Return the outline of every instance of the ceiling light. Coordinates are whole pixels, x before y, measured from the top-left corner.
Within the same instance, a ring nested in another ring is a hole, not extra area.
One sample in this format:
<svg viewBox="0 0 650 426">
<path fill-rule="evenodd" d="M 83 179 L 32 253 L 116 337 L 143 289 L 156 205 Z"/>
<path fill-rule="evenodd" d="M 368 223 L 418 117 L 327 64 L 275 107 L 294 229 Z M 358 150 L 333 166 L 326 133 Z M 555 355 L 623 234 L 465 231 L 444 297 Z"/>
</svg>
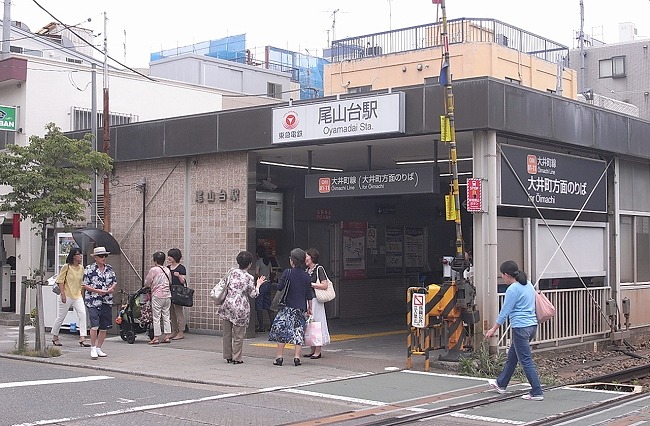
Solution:
<svg viewBox="0 0 650 426">
<path fill-rule="evenodd" d="M 433 163 L 436 161 L 432 159 L 423 159 L 421 160 L 396 160 L 395 163 L 397 165 L 403 165 L 424 164 L 428 164 Z M 458 162 L 463 161 L 468 161 L 473 160 L 472 156 L 467 158 L 458 158 L 457 160 Z M 440 159 L 439 158 L 438 163 L 445 162 L 450 161 L 445 159 Z"/>
<path fill-rule="evenodd" d="M 474 173 L 472 172 L 460 172 L 459 171 L 458 176 L 464 176 L 471 175 Z M 453 175 L 450 173 L 443 173 L 439 175 L 442 177 L 450 177 Z"/>
<path fill-rule="evenodd" d="M 293 164 L 265 161 L 260 161 L 260 164 L 273 166 L 282 167 L 301 169 L 308 169 L 308 166 Z M 321 167 L 311 167 L 311 170 L 325 171 L 336 172 L 342 172 L 343 170 L 341 169 Z"/>
</svg>

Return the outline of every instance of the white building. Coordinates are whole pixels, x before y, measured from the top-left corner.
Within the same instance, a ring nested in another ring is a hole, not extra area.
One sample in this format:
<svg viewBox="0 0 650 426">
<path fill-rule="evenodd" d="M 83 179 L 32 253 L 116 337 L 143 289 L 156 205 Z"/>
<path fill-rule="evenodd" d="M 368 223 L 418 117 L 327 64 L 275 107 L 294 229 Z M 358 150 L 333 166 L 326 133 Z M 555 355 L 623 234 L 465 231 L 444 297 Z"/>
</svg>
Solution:
<svg viewBox="0 0 650 426">
<path fill-rule="evenodd" d="M 93 91 L 95 95 L 95 107 L 98 112 L 98 140 L 101 145 L 104 77 L 103 72 L 103 60 L 90 57 L 89 45 L 80 44 L 81 38 L 71 41 L 70 31 L 51 23 L 35 33 L 22 23 L 13 21 L 9 37 L 10 49 L 0 60 L 0 106 L 16 107 L 16 131 L 0 130 L 0 150 L 8 144 L 27 145 L 31 135 L 44 135 L 46 123 L 53 122 L 64 131 L 90 129 L 93 104 Z M 205 85 L 200 82 L 182 82 L 147 75 L 109 65 L 107 73 L 111 126 L 149 120 L 197 114 L 253 105 L 275 103 L 280 100 L 265 96 L 244 96 L 232 90 L 216 89 L 217 85 Z M 0 212 L 0 227 L 2 235 L 0 250 L 0 263 L 6 266 L 8 257 L 16 256 L 16 275 L 19 289 L 20 277 L 29 275 L 39 265 L 40 241 L 31 231 L 31 223 L 23 218 L 20 224 L 20 238 L 14 238 L 12 234 L 12 212 Z M 3 304 L 3 311 L 13 311 L 18 308 L 15 300 L 19 300 L 19 291 L 12 290 L 11 300 Z M 48 246 L 46 277 L 54 273 L 54 247 Z M 262 71 L 252 66 L 248 74 L 243 66 L 239 66 L 243 80 Z M 80 28 L 75 33 L 92 40 L 92 35 Z M 7 193 L 9 189 L 0 187 L 0 196 Z M 6 292 L 2 298 L 8 299 Z M 270 71 L 274 76 L 279 73 Z M 52 235 L 58 230 L 52 229 Z"/>
</svg>

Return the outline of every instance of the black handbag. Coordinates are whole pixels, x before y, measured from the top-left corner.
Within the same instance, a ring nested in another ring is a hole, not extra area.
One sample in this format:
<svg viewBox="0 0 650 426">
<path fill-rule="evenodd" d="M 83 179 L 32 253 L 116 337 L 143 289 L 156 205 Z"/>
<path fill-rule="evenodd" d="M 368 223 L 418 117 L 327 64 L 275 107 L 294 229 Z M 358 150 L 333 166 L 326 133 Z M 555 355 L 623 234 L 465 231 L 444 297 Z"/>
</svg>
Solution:
<svg viewBox="0 0 650 426">
<path fill-rule="evenodd" d="M 288 289 L 290 285 L 290 271 L 288 272 L 286 285 L 285 285 L 282 290 L 277 291 L 273 299 L 269 309 L 276 312 L 282 308 L 286 306 L 286 300 Z"/>
<path fill-rule="evenodd" d="M 188 307 L 193 307 L 193 298 L 194 290 L 188 287 L 181 285 L 171 285 L 172 304 Z"/>
</svg>

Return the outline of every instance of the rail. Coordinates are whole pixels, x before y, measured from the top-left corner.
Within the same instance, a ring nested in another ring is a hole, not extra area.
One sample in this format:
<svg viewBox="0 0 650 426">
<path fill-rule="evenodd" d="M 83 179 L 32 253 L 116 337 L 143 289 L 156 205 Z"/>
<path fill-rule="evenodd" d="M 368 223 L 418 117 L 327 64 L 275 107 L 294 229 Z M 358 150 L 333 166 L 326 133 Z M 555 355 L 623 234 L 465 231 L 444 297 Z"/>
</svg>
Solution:
<svg viewBox="0 0 650 426">
<path fill-rule="evenodd" d="M 605 317 L 601 310 L 605 308 L 605 302 L 610 297 L 611 287 L 589 287 L 582 288 L 555 290 L 542 290 L 556 308 L 556 314 L 554 318 L 539 325 L 533 345 L 550 345 L 558 346 L 564 342 L 583 342 L 592 337 L 604 337 L 610 330 Z M 505 349 L 511 339 L 511 329 L 506 321 L 499 330 L 499 349 Z M 505 293 L 498 293 L 499 310 L 504 303 Z"/>
</svg>

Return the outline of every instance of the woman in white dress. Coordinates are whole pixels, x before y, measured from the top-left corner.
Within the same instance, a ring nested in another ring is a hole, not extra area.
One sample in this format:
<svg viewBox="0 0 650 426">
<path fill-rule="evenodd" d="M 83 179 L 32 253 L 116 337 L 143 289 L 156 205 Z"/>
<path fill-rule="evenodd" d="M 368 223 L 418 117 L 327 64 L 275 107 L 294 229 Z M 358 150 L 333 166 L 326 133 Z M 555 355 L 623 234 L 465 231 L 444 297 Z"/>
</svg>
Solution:
<svg viewBox="0 0 650 426">
<path fill-rule="evenodd" d="M 314 248 L 309 248 L 306 252 L 306 259 L 305 263 L 307 267 L 307 272 L 311 275 L 312 288 L 327 289 L 327 276 L 324 267 L 318 264 L 319 256 L 319 251 Z M 324 303 L 319 302 L 315 296 L 312 300 L 313 321 L 321 323 L 322 341 L 323 345 L 330 344 L 330 337 L 327 323 L 325 307 Z M 322 346 L 311 346 L 311 353 L 304 355 L 305 358 L 318 359 L 322 358 Z"/>
</svg>

